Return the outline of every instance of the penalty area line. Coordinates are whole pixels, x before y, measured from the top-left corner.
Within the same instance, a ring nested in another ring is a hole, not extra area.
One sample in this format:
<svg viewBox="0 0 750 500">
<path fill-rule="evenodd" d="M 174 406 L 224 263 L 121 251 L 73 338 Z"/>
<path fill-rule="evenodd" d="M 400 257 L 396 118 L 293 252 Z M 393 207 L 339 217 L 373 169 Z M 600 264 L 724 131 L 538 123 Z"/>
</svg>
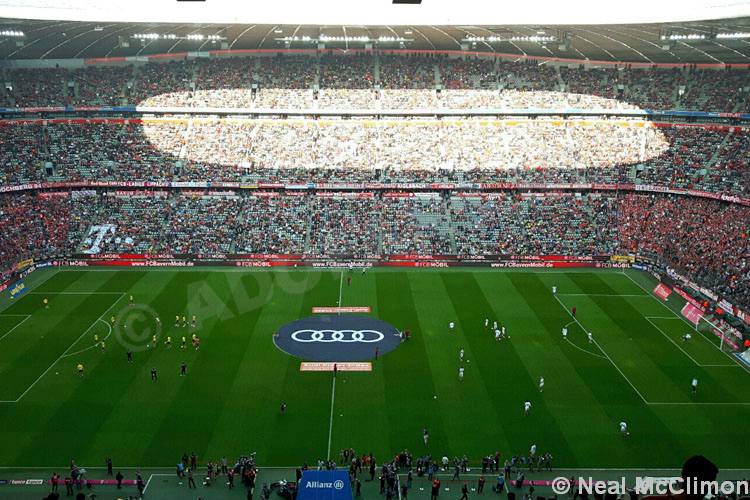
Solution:
<svg viewBox="0 0 750 500">
<path fill-rule="evenodd" d="M 126 294 L 121 292 L 121 296 L 110 305 L 83 333 L 72 343 L 69 346 L 56 360 L 52 362 L 36 380 L 15 400 L 10 400 L 0 401 L 0 403 L 18 403 L 59 361 L 68 355 L 70 350 L 97 324 L 102 320 L 102 317 L 106 315 L 108 311 L 112 309 Z"/>
<path fill-rule="evenodd" d="M 9 335 L 31 317 L 31 315 L 26 315 L 26 317 L 18 323 L 7 332 L 1 336 L 0 335 L 0 340 L 4 339 L 5 337 Z M 21 316 L 19 315 L 12 315 L 15 316 Z"/>
<path fill-rule="evenodd" d="M 666 304 L 653 295 L 644 287 L 625 271 L 622 271 L 621 273 L 650 296 L 654 300 L 673 315 L 677 319 L 683 321 L 692 330 L 696 327 L 683 316 L 679 315 Z M 749 368 L 738 360 L 731 354 L 722 350 L 719 346 L 716 345 L 707 338 L 705 336 L 702 331 L 697 334 L 714 347 L 724 354 L 734 363 L 741 368 L 750 373 L 750 368 Z"/>
<path fill-rule="evenodd" d="M 593 342 L 605 357 L 609 360 L 612 365 L 620 374 L 642 400 L 645 404 L 649 404 L 649 403 L 637 388 L 611 358 L 595 339 L 592 337 Z M 572 313 L 567 307 L 559 298 L 557 295 L 553 295 L 561 306 L 585 332 L 589 332 Z"/>
</svg>

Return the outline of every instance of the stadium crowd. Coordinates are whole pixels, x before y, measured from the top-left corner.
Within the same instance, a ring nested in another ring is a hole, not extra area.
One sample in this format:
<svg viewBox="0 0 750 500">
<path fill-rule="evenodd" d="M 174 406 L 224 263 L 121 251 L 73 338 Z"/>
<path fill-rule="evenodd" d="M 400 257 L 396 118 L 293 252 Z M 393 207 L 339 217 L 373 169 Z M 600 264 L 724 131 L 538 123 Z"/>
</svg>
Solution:
<svg viewBox="0 0 750 500">
<path fill-rule="evenodd" d="M 0 104 L 7 107 L 124 105 L 164 106 L 267 107 L 290 108 L 300 107 L 417 108 L 446 107 L 454 108 L 475 107 L 550 108 L 685 109 L 724 112 L 748 111 L 748 71 L 730 67 L 724 70 L 702 70 L 687 66 L 675 69 L 618 67 L 614 68 L 581 67 L 572 69 L 529 61 L 516 62 L 474 57 L 448 57 L 440 55 L 395 55 L 375 52 L 344 55 L 323 52 L 319 55 L 279 55 L 265 57 L 203 58 L 120 66 L 90 67 L 74 69 L 5 69 L 2 74 L 5 84 L 0 95 Z M 328 93 L 314 94 L 313 89 L 338 91 L 336 100 L 324 97 Z M 361 92 L 369 89 L 383 89 L 375 92 Z"/>
<path fill-rule="evenodd" d="M 314 258 L 376 258 L 394 255 L 456 255 L 469 258 L 484 255 L 560 255 L 583 256 L 635 253 L 655 258 L 744 307 L 750 306 L 750 207 L 707 199 L 663 194 L 573 193 L 424 193 L 412 196 L 395 193 L 298 193 L 214 191 L 185 190 L 173 192 L 153 190 L 105 191 L 86 190 L 69 192 L 49 192 L 0 195 L 0 216 L 5 222 L 0 233 L 0 257 L 4 278 L 12 272 L 14 264 L 30 256 L 39 259 L 76 253 L 265 254 L 299 254 Z"/>
<path fill-rule="evenodd" d="M 464 121 L 320 122 L 304 120 L 271 121 L 146 121 L 142 123 L 87 123 L 17 124 L 4 126 L 0 135 L 0 186 L 47 181 L 212 181 L 304 183 L 311 182 L 424 182 L 609 183 L 642 184 L 699 190 L 750 197 L 750 135 L 742 128 L 672 126 L 654 127 L 628 122 L 540 122 Z"/>
</svg>

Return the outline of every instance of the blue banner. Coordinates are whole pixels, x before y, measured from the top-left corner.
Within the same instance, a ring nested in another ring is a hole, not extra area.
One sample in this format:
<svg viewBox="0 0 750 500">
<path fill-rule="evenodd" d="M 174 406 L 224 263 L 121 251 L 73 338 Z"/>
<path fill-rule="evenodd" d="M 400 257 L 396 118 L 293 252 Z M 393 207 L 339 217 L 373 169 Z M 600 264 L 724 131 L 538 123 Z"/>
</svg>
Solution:
<svg viewBox="0 0 750 500">
<path fill-rule="evenodd" d="M 14 299 L 18 297 L 27 291 L 27 289 L 24 283 L 20 281 L 13 285 L 9 288 L 10 298 Z"/>
<path fill-rule="evenodd" d="M 352 500 L 353 497 L 351 487 L 350 479 L 347 470 L 337 470 L 325 471 L 310 470 L 304 471 L 298 486 L 297 500 Z"/>
</svg>

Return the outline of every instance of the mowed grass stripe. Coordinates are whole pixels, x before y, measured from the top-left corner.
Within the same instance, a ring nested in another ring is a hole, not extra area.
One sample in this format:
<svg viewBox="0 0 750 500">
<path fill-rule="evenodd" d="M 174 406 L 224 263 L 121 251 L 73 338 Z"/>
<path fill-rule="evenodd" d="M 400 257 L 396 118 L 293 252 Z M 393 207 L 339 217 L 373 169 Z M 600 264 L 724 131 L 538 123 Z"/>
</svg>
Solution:
<svg viewBox="0 0 750 500">
<path fill-rule="evenodd" d="M 563 453 L 535 439 L 540 449 L 554 452 L 557 466 L 628 467 L 676 467 L 691 453 L 704 453 L 723 468 L 748 467 L 743 421 L 750 417 L 750 406 L 648 406 L 637 402 L 631 388 L 609 363 L 562 342 L 557 321 L 564 321 L 567 313 L 551 296 L 549 285 L 556 282 L 564 293 L 583 293 L 574 280 L 562 273 L 532 272 L 542 283 L 516 288 L 507 277 L 530 272 L 470 271 L 486 299 L 513 337 L 508 346 L 520 360 L 514 370 L 497 361 L 495 378 L 482 377 L 484 387 L 461 386 L 466 398 L 479 401 L 476 420 L 489 414 L 482 407 L 491 407 L 504 427 L 498 433 L 517 426 L 531 437 L 510 438 L 507 449 L 493 436 L 478 444 L 472 435 L 440 438 L 456 427 L 447 421 L 464 413 L 428 405 L 438 382 L 456 377 L 457 349 L 452 345 L 443 352 L 419 331 L 435 324 L 447 330 L 438 314 L 454 315 L 459 327 L 452 341 L 466 343 L 472 366 L 483 353 L 475 347 L 474 329 L 465 327 L 464 321 L 483 325 L 484 315 L 469 312 L 476 294 L 454 300 L 443 274 L 462 276 L 466 270 L 417 272 L 375 270 L 362 277 L 355 271 L 351 291 L 344 284 L 343 305 L 373 305 L 375 314 L 401 328 L 412 328 L 416 338 L 380 359 L 372 374 L 340 374 L 335 410 L 333 457 L 342 447 L 352 445 L 361 453 L 372 451 L 381 459 L 407 447 L 415 456 L 427 451 L 435 456 L 468 454 L 474 463 L 496 446 L 503 454 L 527 452 L 537 428 L 521 418 L 521 404 L 495 403 L 494 386 L 503 384 L 513 390 L 525 384 L 536 395 L 537 369 L 546 372 L 545 410 L 558 426 L 550 435 L 568 444 Z M 84 466 L 100 465 L 110 453 L 118 465 L 169 465 L 185 450 L 212 459 L 258 450 L 262 465 L 290 465 L 325 455 L 330 404 L 331 374 L 299 374 L 299 362 L 278 351 L 266 336 L 269 329 L 309 314 L 311 305 L 335 305 L 341 272 L 297 271 L 308 284 L 327 273 L 327 286 L 304 287 L 308 303 L 281 284 L 283 273 L 263 271 L 235 272 L 201 270 L 115 271 L 71 271 L 78 290 L 92 282 L 105 292 L 134 290 L 137 302 L 145 302 L 164 315 L 165 331 L 173 330 L 173 308 L 193 308 L 184 283 L 169 285 L 169 275 L 199 276 L 209 290 L 231 288 L 229 296 L 213 291 L 224 307 L 207 304 L 204 309 L 222 311 L 215 325 L 250 333 L 249 343 L 229 342 L 219 348 L 244 351 L 231 381 L 212 376 L 215 361 L 201 368 L 201 383 L 212 387 L 185 407 L 178 426 L 185 437 L 176 445 L 160 433 L 160 416 L 171 408 L 184 383 L 172 370 L 179 365 L 179 336 L 173 333 L 174 347 L 152 356 L 136 353 L 137 382 L 131 380 L 123 349 L 109 341 L 106 355 L 95 349 L 80 354 L 88 370 L 83 381 L 75 376 L 73 367 L 79 356 L 65 362 L 65 374 L 45 376 L 19 404 L 0 405 L 0 465 L 66 465 L 71 458 Z M 263 288 L 273 291 L 255 322 L 232 323 L 232 314 L 243 315 L 246 302 L 235 292 L 242 287 L 252 295 Z M 743 369 L 720 367 L 707 369 L 725 390 L 740 397 L 748 386 Z M 584 272 L 598 276 L 620 294 L 632 283 L 621 274 L 604 271 Z M 611 421 L 624 414 L 633 435 L 626 441 L 604 424 L 603 411 Z M 579 306 L 606 325 L 613 322 L 591 298 L 581 297 Z M 652 314 L 660 303 L 636 297 L 623 299 L 638 312 Z M 288 417 L 297 411 L 300 418 L 287 426 L 278 412 L 278 403 L 292 392 Z M 427 424 L 433 437 L 427 450 L 420 444 L 425 415 L 435 421 Z M 205 450 L 178 449 L 194 434 L 203 432 L 209 436 L 195 441 Z M 227 391 L 216 412 L 204 413 L 201 406 L 213 404 L 215 391 Z M 152 388 L 147 371 L 155 364 L 160 369 L 160 384 Z M 14 303 L 35 311 L 42 307 L 40 294 L 31 303 Z M 414 292 L 409 282 L 433 275 Z M 201 357 L 210 343 L 206 332 L 201 352 L 188 354 Z M 710 397 L 702 378 L 698 397 Z M 433 374 L 431 364 L 444 366 L 444 373 Z M 591 448 L 577 444 L 576 430 Z M 629 390 L 623 399 L 606 393 Z M 79 344 L 92 343 L 93 329 Z M 222 273 L 227 283 L 205 274 Z M 384 301 L 398 314 L 388 317 Z M 189 375 L 201 364 L 190 360 Z M 257 283 L 241 282 L 253 273 Z M 675 351 L 676 347 L 659 333 L 654 332 Z M 79 433 L 92 432 L 97 438 L 79 437 Z M 596 284 L 591 289 L 606 294 L 606 289 Z M 532 418 L 543 409 L 535 402 Z M 376 294 L 371 304 L 363 303 L 369 294 Z M 164 450 L 158 457 L 143 450 Z M 551 389 L 561 383 L 561 396 Z M 382 276 L 391 284 L 381 288 Z M 578 303 L 580 297 L 561 297 Z M 643 357 L 647 370 L 652 359 Z M 289 380 L 291 365 L 296 381 Z M 90 384 L 90 375 L 101 380 Z"/>
<path fill-rule="evenodd" d="M 535 359 L 540 357 L 540 352 L 554 351 L 549 345 L 559 345 L 559 352 L 566 360 L 558 360 L 558 367 L 565 367 L 574 371 L 561 373 L 554 397 L 547 387 L 544 394 L 554 399 L 550 402 L 550 407 L 572 447 L 576 448 L 579 467 L 612 466 L 619 464 L 630 464 L 635 466 L 644 460 L 644 452 L 656 452 L 665 446 L 679 453 L 680 445 L 670 438 L 669 429 L 663 426 L 616 370 L 607 359 L 598 358 L 574 349 L 565 344 L 560 331 L 563 325 L 572 321 L 569 313 L 562 308 L 551 293 L 552 284 L 566 289 L 574 285 L 568 276 L 534 273 L 515 273 L 510 276 L 518 293 L 529 305 L 529 313 L 537 317 L 549 338 L 548 347 L 534 345 L 524 354 Z M 577 325 L 569 325 L 569 337 L 578 336 L 572 341 L 582 341 L 585 348 L 591 348 L 593 353 L 599 350 L 587 342 L 585 334 Z M 621 421 L 626 421 L 631 429 L 636 428 L 642 432 L 624 441 L 618 429 Z M 550 280 L 543 281 L 542 276 Z"/>
<path fill-rule="evenodd" d="M 535 273 L 514 273 L 507 276 L 514 288 L 511 292 L 508 307 L 529 319 L 513 339 L 515 348 L 529 372 L 545 374 L 546 380 L 545 390 L 542 399 L 547 403 L 547 408 L 573 452 L 578 466 L 604 459 L 602 455 L 602 443 L 609 443 L 616 446 L 608 452 L 612 459 L 621 460 L 627 455 L 628 447 L 618 446 L 621 442 L 617 424 L 623 420 L 629 420 L 629 412 L 623 410 L 622 402 L 637 402 L 628 386 L 612 383 L 612 379 L 617 380 L 617 374 L 607 360 L 593 354 L 599 350 L 584 343 L 582 349 L 576 349 L 562 338 L 562 328 L 568 324 L 570 342 L 581 342 L 586 335 L 575 323 L 571 324 L 571 317 L 560 307 L 548 286 Z M 555 275 L 557 284 L 565 280 L 564 275 Z M 615 394 L 618 406 L 602 404 L 614 400 Z"/>
<path fill-rule="evenodd" d="M 62 359 L 34 388 L 19 404 L 26 409 L 28 404 L 38 409 L 38 413 L 30 417 L 34 424 L 29 426 L 29 434 L 18 436 L 26 444 L 1 450 L 3 460 L 27 466 L 43 463 L 64 464 L 69 462 L 71 453 L 84 452 L 107 412 L 101 410 L 107 407 L 113 396 L 111 384 L 116 384 L 120 381 L 119 373 L 114 376 L 108 361 L 115 354 L 110 345 L 110 349 L 105 355 L 99 350 L 88 351 L 80 357 Z M 65 331 L 77 317 L 87 314 L 99 316 L 119 296 L 115 295 L 80 295 L 94 298 L 109 297 L 109 303 L 97 308 L 86 309 L 86 301 L 78 308 L 68 311 L 62 323 L 61 331 Z M 112 274 L 109 279 L 100 283 L 100 290 L 112 286 L 129 285 L 144 277 L 146 272 Z M 75 365 L 82 361 L 86 367 L 86 376 L 80 379 L 75 372 Z M 40 442 L 46 443 L 44 447 L 39 446 Z M 76 338 L 84 331 L 80 329 Z"/>
<path fill-rule="evenodd" d="M 656 316 L 669 316 L 670 310 L 673 314 L 675 319 L 680 321 L 685 333 L 690 332 L 695 333 L 695 327 L 684 318 L 680 312 L 687 301 L 674 292 L 665 303 L 652 294 L 649 294 L 653 304 L 659 312 Z M 720 359 L 719 364 L 726 363 L 733 363 L 746 371 L 750 371 L 743 365 L 737 364 L 736 360 L 728 353 L 721 351 L 721 343 L 720 339 L 711 333 L 702 329 L 695 336 L 696 344 L 711 351 L 715 350 Z M 635 283 L 639 284 L 647 290 L 653 288 L 659 282 L 647 272 L 629 269 L 623 272 L 623 275 Z"/>
<path fill-rule="evenodd" d="M 139 459 L 143 462 L 163 464 L 173 462 L 178 454 L 195 452 L 200 454 L 204 451 L 227 394 L 226 390 L 218 390 L 224 381 L 231 380 L 244 350 L 242 331 L 237 324 L 208 314 L 209 308 L 200 309 L 202 300 L 215 301 L 212 305 L 229 303 L 229 289 L 224 273 L 210 273 L 186 276 L 170 298 L 174 303 L 173 310 L 185 315 L 189 323 L 194 313 L 199 319 L 198 328 L 176 326 L 170 321 L 173 344 L 171 348 L 160 346 L 154 354 L 153 364 L 160 366 L 160 381 L 154 385 L 147 379 L 143 380 L 144 389 L 160 398 L 161 403 L 150 424 L 151 436 Z M 198 352 L 191 346 L 190 337 L 194 333 L 201 338 L 201 348 Z M 176 448 L 171 457 L 166 454 L 163 445 L 166 441 Z M 179 376 L 181 362 L 187 363 L 187 377 Z M 181 336 L 187 337 L 187 348 L 181 349 Z M 240 348 L 232 349 L 226 347 L 239 343 Z M 253 327 L 253 318 L 248 318 L 249 327 Z M 200 422 L 204 423 L 198 433 L 196 427 Z"/>
<path fill-rule="evenodd" d="M 373 452 L 379 461 L 392 457 L 409 443 L 391 442 L 391 434 L 386 430 L 404 425 L 405 417 L 390 411 L 387 398 L 385 365 L 395 363 L 409 363 L 402 344 L 399 348 L 383 356 L 377 363 L 373 363 L 373 372 L 339 372 L 337 380 L 332 449 L 332 457 L 338 458 L 342 449 L 352 446 L 358 454 Z M 345 274 L 342 296 L 342 306 L 369 306 L 372 310 L 370 316 L 383 319 L 377 298 L 377 289 L 376 274 L 371 271 L 363 274 L 357 269 Z M 346 277 L 351 277 L 351 285 L 347 285 Z M 395 323 L 395 327 L 401 329 L 402 325 Z M 412 435 L 414 441 L 419 438 Z"/>
<path fill-rule="evenodd" d="M 39 430 L 37 437 L 51 444 L 51 450 L 40 450 L 38 446 L 30 446 L 21 457 L 22 463 L 32 463 L 31 456 L 42 453 L 51 462 L 56 464 L 69 462 L 65 455 L 71 455 L 84 463 L 100 463 L 103 457 L 95 452 L 97 443 L 107 442 L 109 453 L 116 455 L 121 460 L 131 460 L 131 452 L 144 439 L 140 431 L 125 433 L 134 427 L 134 420 L 159 406 L 158 398 L 151 400 L 146 396 L 142 407 L 132 400 L 131 386 L 136 383 L 142 390 L 143 386 L 138 379 L 146 380 L 148 369 L 142 367 L 154 351 L 137 352 L 135 356 L 136 362 L 132 365 L 127 364 L 125 355 L 126 349 L 114 334 L 108 340 L 106 353 L 96 348 L 67 359 L 66 371 L 48 382 L 64 385 L 65 402 L 57 408 L 54 414 Z M 119 271 L 102 284 L 102 288 L 115 287 L 133 294 L 140 303 L 157 303 L 160 295 L 165 296 L 170 294 L 170 284 L 181 279 L 177 272 L 160 275 L 161 280 L 152 274 L 144 271 Z M 110 434 L 105 427 L 112 415 L 128 416 L 126 426 L 118 428 L 116 434 Z M 79 361 L 86 366 L 85 376 L 80 380 L 74 372 L 74 367 Z M 117 317 L 121 311 L 129 311 L 130 307 L 126 298 L 111 313 Z M 89 334 L 86 339 L 93 345 L 93 336 Z M 155 284 L 163 284 L 164 290 Z M 127 398 L 127 403 L 120 405 Z"/>
<path fill-rule="evenodd" d="M 662 401 L 666 398 L 672 396 L 672 401 L 687 402 L 689 397 L 679 390 L 667 372 L 667 367 L 685 367 L 685 361 L 692 363 L 657 331 L 641 314 L 622 297 L 591 296 L 577 297 L 575 303 L 566 298 L 562 301 L 569 307 L 577 305 L 579 321 L 592 333 L 597 342 L 617 366 L 643 396 L 647 402 Z M 606 286 L 597 277 L 571 273 L 572 280 L 584 291 L 593 287 L 599 290 Z M 657 349 L 658 359 L 653 358 L 655 348 Z M 689 384 L 689 379 L 683 383 Z"/>
<path fill-rule="evenodd" d="M 153 273 L 131 290 L 138 302 L 146 301 L 161 319 L 161 332 L 154 347 L 148 331 L 137 337 L 141 339 L 132 365 L 126 362 L 125 347 L 121 346 L 115 363 L 129 373 L 130 381 L 116 405 L 109 414 L 97 440 L 92 447 L 92 455 L 106 452 L 106 443 L 114 441 L 121 443 L 120 453 L 125 464 L 137 464 L 142 463 L 176 393 L 184 382 L 179 377 L 179 366 L 184 360 L 191 371 L 198 354 L 192 349 L 189 338 L 193 332 L 206 339 L 202 321 L 196 331 L 189 327 L 175 327 L 175 315 L 184 316 L 190 321 L 191 313 L 186 306 L 189 294 L 196 288 L 210 287 L 212 283 L 221 278 L 213 273 L 204 271 L 199 273 Z M 156 367 L 159 379 L 157 383 L 151 382 L 150 369 Z M 181 336 L 187 337 L 188 349 L 181 349 Z M 171 348 L 165 344 L 167 337 L 171 337 Z M 139 410 L 133 412 L 134 404 Z M 156 461 L 146 463 L 164 464 Z"/>
<path fill-rule="evenodd" d="M 659 318 L 647 318 L 666 338 L 671 339 L 673 344 L 677 344 L 677 348 L 683 350 L 696 362 L 700 364 L 723 365 L 740 368 L 735 361 L 728 358 L 716 345 L 712 345 L 701 335 L 687 325 L 679 318 L 657 317 Z M 683 336 L 688 333 L 692 336 L 691 341 L 684 341 Z"/>
<path fill-rule="evenodd" d="M 412 339 L 402 345 L 394 352 L 375 362 L 375 370 L 384 370 L 385 398 L 389 415 L 388 421 L 391 425 L 381 431 L 389 434 L 391 444 L 399 448 L 406 448 L 418 456 L 428 453 L 437 454 L 452 449 L 444 420 L 453 416 L 443 413 L 430 365 L 426 343 L 431 341 L 424 325 L 420 323 L 415 304 L 416 300 L 428 300 L 428 296 L 414 296 L 410 285 L 411 277 L 408 273 L 375 273 L 378 306 L 382 319 L 403 329 L 412 330 Z M 422 438 L 423 427 L 429 430 L 429 444 L 425 447 Z M 394 452 L 382 449 L 381 455 Z"/>
<path fill-rule="evenodd" d="M 81 269 L 71 269 L 67 270 L 58 270 L 55 275 L 43 282 L 32 290 L 38 293 L 48 293 L 52 295 L 59 292 L 77 289 L 75 283 L 79 280 L 86 280 L 96 278 L 98 273 L 94 273 Z M 100 278 L 97 279 L 98 283 L 86 290 L 95 290 L 99 288 L 103 282 L 112 277 L 119 270 L 113 269 L 106 273 L 102 273 Z"/>
<path fill-rule="evenodd" d="M 31 314 L 30 318 L 22 325 L 1 341 L 0 359 L 6 367 L 0 376 L 6 382 L 0 390 L 0 400 L 15 400 L 53 363 L 67 350 L 73 350 L 75 341 L 88 330 L 93 330 L 98 317 L 102 314 L 120 298 L 118 294 L 106 295 L 67 295 L 61 294 L 49 295 L 50 307 L 46 310 L 42 305 L 43 295 L 23 295 L 6 313 L 20 313 Z"/>
<path fill-rule="evenodd" d="M 275 445 L 268 437 L 277 423 L 279 407 L 283 394 L 283 383 L 289 361 L 288 356 L 273 345 L 272 334 L 282 325 L 300 318 L 305 312 L 301 310 L 304 294 L 311 291 L 320 281 L 322 273 L 282 269 L 273 271 L 273 283 L 268 272 L 255 272 L 247 278 L 259 282 L 251 289 L 238 273 L 227 273 L 227 278 L 230 283 L 232 301 L 237 315 L 242 316 L 260 307 L 260 312 L 253 329 L 242 326 L 243 334 L 250 338 L 234 379 L 227 382 L 226 387 L 231 405 L 226 406 L 217 423 L 207 450 L 217 453 L 238 454 L 256 451 L 264 463 Z"/>
<path fill-rule="evenodd" d="M 191 278 L 178 272 L 163 273 L 149 273 L 141 280 L 128 286 L 128 295 L 134 295 L 135 306 L 130 306 L 126 300 L 116 316 L 119 321 L 107 357 L 124 381 L 113 381 L 111 405 L 107 414 L 102 416 L 102 423 L 85 456 L 95 459 L 112 452 L 112 443 L 116 443 L 119 465 L 139 464 L 141 454 L 148 444 L 168 400 L 173 386 L 168 382 L 177 373 L 179 361 L 173 357 L 179 352 L 179 336 L 173 325 L 175 313 L 184 311 L 171 306 L 170 298 L 180 295 L 180 291 Z M 140 320 L 133 323 L 133 333 L 123 328 L 123 319 L 136 317 Z M 158 328 L 151 314 L 155 314 L 161 321 L 161 329 L 155 346 L 152 339 Z M 158 389 L 150 380 L 151 367 L 157 368 L 159 376 Z M 128 364 L 126 354 L 128 348 L 133 350 L 134 362 Z M 164 342 L 168 336 L 172 336 L 172 348 L 167 348 Z M 200 280 L 209 278 L 208 272 L 195 276 Z"/>
<path fill-rule="evenodd" d="M 711 374 L 702 367 L 696 366 L 694 362 L 667 339 L 630 303 L 625 298 L 615 297 L 592 296 L 590 299 L 604 315 L 599 315 L 599 324 L 604 323 L 607 329 L 602 332 L 601 345 L 605 348 L 613 359 L 641 391 L 649 402 L 687 402 L 691 401 L 738 402 L 737 398 L 714 380 Z M 608 285 L 597 275 L 576 275 L 572 278 L 584 289 L 592 284 L 598 289 L 606 289 Z M 709 400 L 690 396 L 690 381 L 696 376 L 702 384 L 702 395 L 711 396 Z M 617 333 L 614 337 L 611 333 L 613 327 Z"/>
<path fill-rule="evenodd" d="M 474 303 L 467 303 L 466 311 L 476 308 L 472 315 L 481 316 L 483 308 L 490 311 L 506 329 L 511 338 L 497 342 L 491 334 L 486 342 L 498 344 L 501 354 L 496 362 L 502 371 L 502 390 L 510 391 L 510 395 L 504 397 L 498 392 L 491 395 L 496 405 L 503 402 L 508 408 L 504 411 L 511 419 L 508 426 L 513 453 L 527 454 L 530 444 L 536 443 L 540 451 L 550 451 L 557 460 L 566 463 L 577 464 L 579 459 L 576 448 L 582 445 L 568 438 L 555 417 L 554 406 L 561 401 L 554 396 L 562 389 L 569 398 L 579 399 L 584 388 L 577 385 L 575 379 L 567 380 L 567 390 L 560 387 L 563 378 L 555 375 L 559 369 L 558 364 L 562 358 L 546 345 L 549 340 L 544 333 L 544 327 L 538 320 L 525 298 L 517 293 L 516 273 L 494 275 L 472 274 L 470 280 L 452 285 L 457 294 L 465 290 Z M 533 403 L 531 416 L 527 417 L 522 414 L 523 402 L 526 398 Z M 545 393 L 539 393 L 538 383 L 541 376 L 545 377 Z M 491 380 L 492 372 L 488 372 L 485 377 Z M 485 351 L 493 349 L 488 346 Z"/>
<path fill-rule="evenodd" d="M 485 454 L 493 454 L 499 449 L 508 450 L 509 444 L 497 406 L 493 404 L 487 384 L 497 384 L 497 379 L 482 377 L 482 368 L 488 369 L 497 374 L 497 358 L 494 362 L 478 352 L 472 340 L 483 333 L 483 316 L 467 316 L 466 301 L 471 291 L 451 288 L 455 283 L 446 282 L 446 273 L 409 273 L 413 297 L 429 297 L 429 300 L 418 300 L 415 304 L 422 329 L 433 379 L 438 397 L 438 403 L 443 413 L 450 416 L 444 422 L 452 449 L 481 449 L 485 447 Z M 468 279 L 467 273 L 450 273 L 451 281 Z M 459 366 L 466 370 L 463 382 L 458 377 Z M 459 361 L 459 351 L 463 348 L 465 352 L 464 363 Z M 449 322 L 455 322 L 455 329 L 450 331 Z"/>
<path fill-rule="evenodd" d="M 273 465 L 294 465 L 289 463 L 289 457 L 298 453 L 310 460 L 325 459 L 327 450 L 331 398 L 332 374 L 327 372 L 300 372 L 300 359 L 287 355 L 281 364 L 286 366 L 280 381 L 281 387 L 279 398 L 269 409 L 274 415 L 271 421 L 271 430 L 266 437 L 268 441 L 265 458 Z M 319 273 L 320 280 L 304 294 L 297 313 L 298 318 L 303 318 L 311 315 L 311 307 L 321 305 L 334 305 L 338 300 L 339 294 L 340 272 L 333 271 Z M 282 401 L 288 404 L 287 414 L 281 415 L 278 408 Z"/>
</svg>

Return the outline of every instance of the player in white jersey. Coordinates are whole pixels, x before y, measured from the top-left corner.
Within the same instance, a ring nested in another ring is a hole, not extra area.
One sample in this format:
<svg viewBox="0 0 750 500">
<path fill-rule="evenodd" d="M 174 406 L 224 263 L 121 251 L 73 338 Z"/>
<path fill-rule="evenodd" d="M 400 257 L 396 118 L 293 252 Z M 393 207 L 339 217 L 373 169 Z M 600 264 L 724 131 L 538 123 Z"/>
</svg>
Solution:
<svg viewBox="0 0 750 500">
<path fill-rule="evenodd" d="M 499 341 L 501 338 L 501 331 L 497 329 L 495 329 L 495 337 L 496 341 Z"/>
<path fill-rule="evenodd" d="M 449 328 L 451 331 L 454 330 L 455 325 L 454 322 L 450 322 L 449 324 Z"/>
<path fill-rule="evenodd" d="M 487 328 L 488 328 L 489 322 L 488 318 L 485 318 L 484 323 L 484 327 Z"/>
<path fill-rule="evenodd" d="M 593 337 L 591 332 L 587 332 L 588 341 L 589 343 L 593 343 Z"/>
<path fill-rule="evenodd" d="M 530 401 L 525 401 L 524 406 L 524 412 L 527 416 L 529 414 L 532 404 Z"/>
<path fill-rule="evenodd" d="M 535 457 L 536 455 L 537 448 L 536 444 L 532 444 L 531 448 L 529 453 L 530 457 Z"/>
<path fill-rule="evenodd" d="M 621 434 L 625 437 L 629 436 L 630 434 L 627 427 L 627 423 L 623 421 L 622 420 L 619 424 Z"/>
<path fill-rule="evenodd" d="M 562 330 L 562 335 L 565 340 L 567 340 L 568 331 L 567 327 L 563 327 Z"/>
<path fill-rule="evenodd" d="M 427 428 L 423 428 L 423 440 L 425 445 L 427 445 L 429 440 L 429 434 Z"/>
<path fill-rule="evenodd" d="M 543 393 L 544 387 L 545 382 L 544 377 L 540 377 L 539 382 L 539 391 Z"/>
<path fill-rule="evenodd" d="M 493 330 L 497 330 L 498 328 L 497 321 L 493 321 Z"/>
<path fill-rule="evenodd" d="M 686 334 L 682 336 L 682 340 L 685 342 L 690 341 L 692 337 L 690 333 L 686 333 Z"/>
<path fill-rule="evenodd" d="M 506 335 L 506 331 L 504 325 L 501 329 L 501 333 L 502 337 L 505 337 Z"/>
<path fill-rule="evenodd" d="M 553 295 L 556 295 L 557 291 L 557 287 L 553 285 L 552 290 Z"/>
<path fill-rule="evenodd" d="M 691 388 L 692 394 L 696 394 L 697 390 L 698 383 L 698 379 L 697 378 L 693 378 L 691 382 Z"/>
<path fill-rule="evenodd" d="M 464 368 L 460 366 L 458 376 L 459 374 L 459 380 L 462 381 L 464 377 Z"/>
<path fill-rule="evenodd" d="M 460 349 L 459 356 L 460 361 L 463 361 L 464 359 L 464 348 Z"/>
</svg>

